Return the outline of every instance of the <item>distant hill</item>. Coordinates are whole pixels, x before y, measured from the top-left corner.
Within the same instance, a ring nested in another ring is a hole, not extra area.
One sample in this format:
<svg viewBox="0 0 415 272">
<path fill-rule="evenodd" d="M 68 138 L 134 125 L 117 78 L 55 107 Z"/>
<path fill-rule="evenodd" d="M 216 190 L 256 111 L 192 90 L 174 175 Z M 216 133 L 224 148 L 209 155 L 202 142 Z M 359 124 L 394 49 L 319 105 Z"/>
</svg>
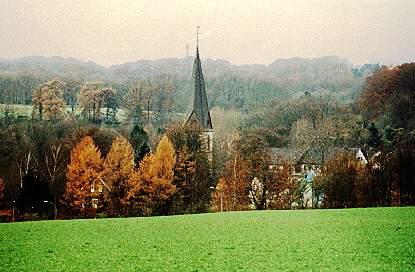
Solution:
<svg viewBox="0 0 415 272">
<path fill-rule="evenodd" d="M 291 99 L 302 95 L 306 92 L 319 96 L 330 96 L 343 101 L 353 100 L 360 91 L 362 86 L 363 76 L 368 74 L 360 71 L 353 71 L 351 63 L 347 59 L 343 59 L 336 56 L 327 56 L 313 59 L 297 58 L 277 59 L 269 65 L 235 65 L 226 60 L 220 60 L 206 59 L 202 62 L 210 105 L 228 108 L 247 108 L 262 104 L 273 99 Z M 128 88 L 138 80 L 146 78 L 152 79 L 157 76 L 167 76 L 172 79 L 176 87 L 175 106 L 178 110 L 183 110 L 192 91 L 190 82 L 194 57 L 176 58 L 169 58 L 153 60 L 141 60 L 105 67 L 90 61 L 83 61 L 72 58 L 31 56 L 17 59 L 0 60 L 0 81 L 0 85 L 5 86 L 3 92 L 0 88 L 0 103 L 2 94 L 9 92 L 9 100 L 15 103 L 31 103 L 31 92 L 34 87 L 45 81 L 56 78 L 64 81 L 75 80 L 81 84 L 90 81 L 100 81 L 117 89 L 120 102 L 127 92 Z M 6 79 L 11 76 L 15 76 L 24 88 L 14 88 Z M 29 77 L 34 83 L 30 85 L 25 84 L 25 77 Z M 12 95 L 14 89 L 20 93 L 24 91 L 24 95 Z"/>
<path fill-rule="evenodd" d="M 36 72 L 51 76 L 60 76 L 67 77 L 76 76 L 82 72 L 81 78 L 92 79 L 97 79 L 110 78 L 116 81 L 123 81 L 143 78 L 160 74 L 170 74 L 174 76 L 187 78 L 190 77 L 193 63 L 193 57 L 177 58 L 169 58 L 153 60 L 147 60 L 143 59 L 118 65 L 113 65 L 108 68 L 97 64 L 91 61 L 82 61 L 74 58 L 31 56 L 15 59 L 0 59 L 0 71 L 15 72 Z M 203 68 L 205 74 L 214 76 L 225 73 L 234 73 L 243 76 L 268 75 L 274 72 L 288 71 L 291 73 L 302 73 L 310 70 L 314 70 L 324 74 L 329 69 L 335 67 L 344 72 L 350 71 L 350 64 L 347 59 L 341 59 L 335 56 L 328 56 L 314 59 L 299 58 L 277 59 L 269 65 L 233 65 L 229 61 L 220 59 L 216 60 L 210 59 L 203 60 Z"/>
<path fill-rule="evenodd" d="M 95 80 L 104 79 L 107 75 L 107 71 L 108 69 L 91 61 L 86 62 L 78 60 L 74 58 L 52 57 L 32 56 L 15 59 L 0 60 L 0 71 L 20 73 L 33 73 L 46 78 L 54 78 L 56 77 L 64 79 L 69 78 L 78 78 L 82 80 Z"/>
</svg>

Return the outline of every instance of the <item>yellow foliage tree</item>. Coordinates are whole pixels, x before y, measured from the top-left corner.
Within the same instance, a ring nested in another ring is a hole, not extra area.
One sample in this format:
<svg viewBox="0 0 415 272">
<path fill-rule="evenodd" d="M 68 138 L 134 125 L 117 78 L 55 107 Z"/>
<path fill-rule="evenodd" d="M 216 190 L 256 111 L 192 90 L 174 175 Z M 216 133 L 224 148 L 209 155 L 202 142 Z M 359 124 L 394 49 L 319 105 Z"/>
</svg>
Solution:
<svg viewBox="0 0 415 272">
<path fill-rule="evenodd" d="M 103 164 L 102 181 L 109 188 L 105 192 L 104 196 L 109 208 L 110 212 L 115 213 L 120 213 L 125 214 L 127 210 L 123 209 L 130 186 L 128 181 L 134 172 L 134 150 L 128 140 L 121 136 L 115 138 Z"/>
<path fill-rule="evenodd" d="M 133 184 L 128 196 L 128 200 L 135 202 L 134 207 L 140 207 L 140 212 L 147 215 L 160 213 L 160 210 L 167 200 L 171 198 L 176 191 L 176 187 L 172 184 L 174 175 L 173 169 L 175 164 L 175 154 L 173 146 L 167 136 L 163 136 L 158 145 L 155 153 L 152 153 L 146 156 L 140 164 L 138 176 L 132 177 L 129 182 Z"/>
<path fill-rule="evenodd" d="M 71 152 L 71 160 L 67 170 L 67 180 L 64 197 L 64 201 L 73 212 L 86 212 L 86 210 L 96 210 L 99 198 L 103 189 L 103 184 L 100 177 L 102 169 L 102 164 L 101 153 L 95 145 L 92 138 L 87 136 L 82 138 L 80 142 Z"/>
<path fill-rule="evenodd" d="M 63 90 L 64 84 L 57 80 L 53 80 L 44 84 L 34 91 L 32 96 L 32 100 L 33 110 L 32 115 L 35 116 L 37 112 L 39 119 L 56 119 L 61 117 L 63 113 L 64 109 L 65 103 L 63 99 Z"/>
<path fill-rule="evenodd" d="M 175 152 L 172 144 L 165 134 L 160 141 L 156 149 L 155 157 L 155 161 L 153 165 L 155 171 L 155 175 L 159 178 L 166 179 L 164 180 L 172 181 L 174 175 L 173 168 L 175 164 Z"/>
</svg>

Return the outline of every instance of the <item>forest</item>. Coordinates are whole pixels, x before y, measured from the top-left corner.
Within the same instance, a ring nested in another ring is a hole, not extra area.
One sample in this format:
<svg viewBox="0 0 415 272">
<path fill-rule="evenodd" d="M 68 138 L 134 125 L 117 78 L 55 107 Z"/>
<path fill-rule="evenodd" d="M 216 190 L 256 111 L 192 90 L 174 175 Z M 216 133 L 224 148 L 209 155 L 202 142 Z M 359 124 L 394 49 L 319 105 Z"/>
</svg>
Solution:
<svg viewBox="0 0 415 272">
<path fill-rule="evenodd" d="M 51 218 L 54 208 L 59 211 L 59 218 L 110 216 L 142 216 L 206 212 L 212 210 L 289 209 L 297 202 L 301 208 L 306 184 L 305 180 L 291 177 L 295 162 L 282 158 L 278 163 L 280 167 L 272 167 L 275 162 L 271 150 L 277 148 L 295 149 L 304 153 L 314 149 L 325 153 L 322 166 L 312 184 L 313 198 L 322 200 L 322 207 L 331 208 L 404 205 L 415 205 L 415 181 L 411 172 L 415 164 L 415 62 L 392 67 L 369 64 L 354 68 L 346 59 L 330 56 L 313 59 L 278 59 L 269 65 L 232 65 L 224 60 L 205 60 L 203 64 L 207 94 L 215 133 L 212 158 L 206 151 L 200 127 L 184 127 L 183 123 L 193 95 L 190 73 L 193 59 L 189 57 L 181 59 L 142 60 L 106 68 L 91 62 L 82 62 L 75 59 L 32 57 L 0 62 L 0 210 L 11 211 L 20 220 Z M 367 163 L 362 165 L 349 151 L 352 147 L 366 150 Z"/>
</svg>

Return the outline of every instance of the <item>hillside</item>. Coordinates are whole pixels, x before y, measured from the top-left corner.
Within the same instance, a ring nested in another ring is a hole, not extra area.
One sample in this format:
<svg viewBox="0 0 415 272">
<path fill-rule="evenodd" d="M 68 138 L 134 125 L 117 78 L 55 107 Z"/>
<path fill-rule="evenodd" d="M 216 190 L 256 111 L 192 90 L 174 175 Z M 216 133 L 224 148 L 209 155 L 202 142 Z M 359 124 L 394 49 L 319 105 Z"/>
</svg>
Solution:
<svg viewBox="0 0 415 272">
<path fill-rule="evenodd" d="M 84 73 L 85 79 L 109 79 L 120 82 L 124 82 L 133 79 L 140 79 L 161 74 L 169 74 L 178 77 L 189 78 L 194 57 L 160 59 L 154 60 L 148 60 L 142 59 L 132 62 L 106 67 L 97 64 L 91 61 L 81 61 L 74 58 L 31 56 L 16 59 L 0 59 L 0 71 L 9 72 L 35 72 L 43 74 L 46 76 L 60 76 L 65 78 L 69 77 L 78 76 L 77 72 Z M 335 56 L 327 56 L 313 59 L 299 58 L 277 59 L 269 65 L 233 65 L 226 60 L 217 59 L 219 60 L 205 59 L 203 62 L 204 73 L 212 77 L 228 73 L 233 73 L 242 76 L 274 76 L 284 72 L 284 71 L 291 74 L 320 73 L 323 78 L 325 73 L 331 73 L 335 70 L 344 75 L 351 75 L 350 70 L 351 65 L 347 59 L 341 59 Z"/>
<path fill-rule="evenodd" d="M 287 100 L 300 96 L 307 92 L 320 96 L 330 96 L 341 101 L 349 101 L 354 99 L 361 89 L 363 78 L 360 74 L 353 73 L 349 61 L 335 56 L 328 56 L 314 59 L 295 58 L 287 59 L 278 59 L 269 65 L 232 65 L 228 61 L 207 59 L 202 62 L 209 100 L 210 107 L 218 106 L 224 108 L 247 109 L 274 99 Z M 71 58 L 53 57 L 49 58 L 36 56 L 10 60 L 0 60 L 0 103 L 17 104 L 30 104 L 31 98 L 31 91 L 42 83 L 52 79 L 57 79 L 67 82 L 74 82 L 78 85 L 86 82 L 99 81 L 115 88 L 118 92 L 118 100 L 122 101 L 129 88 L 137 81 L 142 79 L 159 80 L 156 78 L 168 78 L 174 83 L 176 91 L 173 101 L 173 109 L 180 112 L 184 112 L 188 105 L 193 57 L 152 60 L 140 60 L 112 66 L 107 68 L 92 62 L 85 62 Z"/>
<path fill-rule="evenodd" d="M 84 271 L 88 270 L 115 271 L 310 271 L 413 271 L 415 267 L 413 256 L 415 255 L 415 207 L 405 208 L 382 208 L 360 209 L 239 212 L 161 217 L 30 222 L 0 224 L 0 260 L 2 271 L 32 271 L 36 270 L 49 271 Z"/>
</svg>

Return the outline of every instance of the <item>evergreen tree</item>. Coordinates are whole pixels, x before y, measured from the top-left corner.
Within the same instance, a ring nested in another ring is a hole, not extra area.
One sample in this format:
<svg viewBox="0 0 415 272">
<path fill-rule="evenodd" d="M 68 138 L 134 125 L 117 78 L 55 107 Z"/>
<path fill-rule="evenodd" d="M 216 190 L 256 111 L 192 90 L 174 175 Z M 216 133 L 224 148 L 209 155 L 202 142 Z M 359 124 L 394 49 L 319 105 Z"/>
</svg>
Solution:
<svg viewBox="0 0 415 272">
<path fill-rule="evenodd" d="M 368 144 L 370 147 L 374 147 L 376 148 L 380 146 L 381 142 L 381 137 L 379 134 L 379 132 L 375 124 L 373 122 L 369 124 L 368 130 L 369 134 L 368 139 Z"/>
<path fill-rule="evenodd" d="M 131 131 L 130 136 L 130 141 L 132 145 L 135 152 L 134 162 L 137 164 L 143 159 L 146 154 L 150 152 L 150 148 L 148 144 L 149 139 L 147 134 L 143 128 L 139 123 L 136 123 Z"/>
<path fill-rule="evenodd" d="M 175 207 L 172 212 L 175 213 L 189 213 L 206 212 L 210 205 L 211 191 L 210 187 L 214 185 L 211 174 L 211 165 L 209 162 L 207 153 L 203 146 L 202 131 L 200 127 L 196 125 L 185 126 L 175 125 L 167 129 L 167 134 L 172 141 L 174 145 L 179 164 L 176 165 L 175 172 L 175 183 L 178 187 L 178 195 L 175 196 Z M 182 170 L 177 167 L 182 167 L 183 161 L 187 166 Z"/>
</svg>

